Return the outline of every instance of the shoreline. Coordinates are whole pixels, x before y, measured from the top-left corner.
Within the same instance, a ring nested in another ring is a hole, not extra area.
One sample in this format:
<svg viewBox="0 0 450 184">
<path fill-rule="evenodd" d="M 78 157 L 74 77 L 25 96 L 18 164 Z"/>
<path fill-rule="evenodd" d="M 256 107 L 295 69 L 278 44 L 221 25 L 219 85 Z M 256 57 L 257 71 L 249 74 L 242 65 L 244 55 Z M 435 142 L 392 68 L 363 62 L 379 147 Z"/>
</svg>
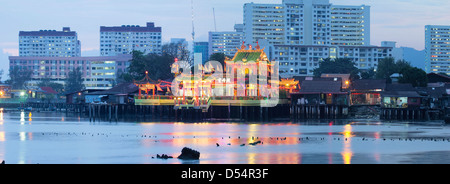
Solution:
<svg viewBox="0 0 450 184">
<path fill-rule="evenodd" d="M 234 118 L 226 119 L 228 118 L 206 118 L 199 122 L 224 123 L 224 122 L 237 123 L 278 123 L 282 122 L 297 123 L 315 123 L 324 124 L 322 122 L 327 122 L 325 123 L 333 122 L 333 124 L 340 124 L 343 122 L 353 122 L 351 121 L 360 122 L 373 122 L 392 123 L 405 124 L 428 125 L 445 126 L 446 124 L 444 120 L 397 120 L 384 120 L 379 118 L 363 118 L 347 117 L 349 118 L 329 119 L 322 118 L 320 119 L 315 118 L 307 119 L 279 118 L 274 118 L 270 120 L 261 121 L 257 120 L 249 120 Z M 30 111 L 14 109 L 4 109 L 0 112 L 6 113 L 10 112 L 17 113 L 23 112 L 28 113 L 48 113 L 69 114 L 74 115 L 76 114 L 81 115 L 77 112 L 51 111 L 40 111 L 32 110 Z M 165 117 L 163 118 L 151 118 L 147 119 L 143 118 L 142 121 L 146 121 L 150 119 L 155 122 L 177 122 L 190 123 L 194 123 L 197 121 L 172 121 Z M 126 119 L 127 116 L 134 116 L 134 114 L 127 114 L 120 118 L 121 120 Z M 97 121 L 101 122 L 111 122 L 103 119 Z M 89 117 L 85 115 L 81 118 L 89 119 Z M 135 122 L 137 121 L 129 120 Z M 116 120 L 112 122 L 117 122 Z"/>
</svg>

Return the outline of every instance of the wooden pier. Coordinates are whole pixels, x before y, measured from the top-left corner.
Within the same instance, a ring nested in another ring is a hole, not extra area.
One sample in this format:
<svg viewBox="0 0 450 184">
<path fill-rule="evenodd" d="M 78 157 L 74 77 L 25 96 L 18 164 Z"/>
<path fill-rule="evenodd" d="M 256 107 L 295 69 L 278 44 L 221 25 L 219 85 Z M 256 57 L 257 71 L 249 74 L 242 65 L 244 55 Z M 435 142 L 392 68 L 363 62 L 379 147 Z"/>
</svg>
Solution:
<svg viewBox="0 0 450 184">
<path fill-rule="evenodd" d="M 347 118 L 348 116 L 348 106 L 344 105 L 330 105 L 324 104 L 308 105 L 304 105 L 292 104 L 290 110 L 291 118 L 294 119 L 298 120 L 305 119 L 338 119 Z"/>
<path fill-rule="evenodd" d="M 411 108 L 383 108 L 381 111 L 380 119 L 385 120 L 416 120 L 420 121 L 427 120 L 425 121 L 432 120 L 439 120 L 444 118 L 444 112 L 441 111 L 443 110 L 435 109 L 431 109 Z"/>
<path fill-rule="evenodd" d="M 285 117 L 289 117 L 289 105 L 279 105 L 275 107 L 240 106 L 211 106 L 207 111 L 197 108 L 175 108 L 172 106 L 143 105 L 139 106 L 131 105 L 96 104 L 90 104 L 83 108 L 84 109 L 83 113 L 88 117 L 91 122 L 104 121 L 110 121 L 110 122 L 123 120 L 130 121 L 155 121 L 190 122 L 213 121 L 268 121 Z"/>
</svg>

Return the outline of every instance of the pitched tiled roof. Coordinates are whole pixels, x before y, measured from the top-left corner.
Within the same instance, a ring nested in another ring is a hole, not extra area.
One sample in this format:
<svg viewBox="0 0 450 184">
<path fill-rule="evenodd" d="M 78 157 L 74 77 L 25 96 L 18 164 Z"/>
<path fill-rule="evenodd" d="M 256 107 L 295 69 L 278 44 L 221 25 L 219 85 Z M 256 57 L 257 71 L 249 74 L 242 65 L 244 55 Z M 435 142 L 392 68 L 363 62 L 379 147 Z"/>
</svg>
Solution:
<svg viewBox="0 0 450 184">
<path fill-rule="evenodd" d="M 413 84 L 388 84 L 386 85 L 386 89 L 382 94 L 382 96 L 395 97 L 423 97 L 416 91 L 418 90 L 411 85 Z"/>
<path fill-rule="evenodd" d="M 371 90 L 380 89 L 384 90 L 386 87 L 386 80 L 384 79 L 379 80 L 375 79 L 365 79 L 361 80 L 356 80 L 352 82 L 351 86 L 351 90 L 360 90 L 358 91 L 365 90 Z"/>
<path fill-rule="evenodd" d="M 387 84 L 386 87 L 386 91 L 416 91 L 416 89 L 412 86 L 413 85 L 408 83 L 406 84 Z"/>
<path fill-rule="evenodd" d="M 137 91 L 138 91 L 138 87 L 132 83 L 121 83 L 108 90 L 102 91 L 100 91 L 89 93 L 89 95 L 109 95 L 124 94 L 128 94 L 133 93 Z"/>
<path fill-rule="evenodd" d="M 53 94 L 58 94 L 58 92 L 56 92 L 53 88 L 49 87 L 39 87 L 44 91 L 46 92 L 44 93 Z"/>
<path fill-rule="evenodd" d="M 306 80 L 301 82 L 299 93 L 342 93 L 341 90 L 341 80 L 334 81 L 324 80 Z"/>
<path fill-rule="evenodd" d="M 243 61 L 245 59 L 247 61 L 252 61 L 256 62 L 256 60 L 260 58 L 262 53 L 263 52 L 248 52 L 242 51 L 244 52 L 238 52 L 234 60 L 236 62 Z"/>
</svg>

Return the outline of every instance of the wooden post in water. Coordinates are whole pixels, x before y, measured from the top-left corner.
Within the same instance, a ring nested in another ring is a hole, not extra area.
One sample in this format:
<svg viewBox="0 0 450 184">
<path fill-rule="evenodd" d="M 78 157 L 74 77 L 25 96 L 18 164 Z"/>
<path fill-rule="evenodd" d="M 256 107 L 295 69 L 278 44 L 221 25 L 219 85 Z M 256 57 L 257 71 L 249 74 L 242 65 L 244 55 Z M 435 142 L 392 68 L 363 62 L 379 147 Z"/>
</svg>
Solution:
<svg viewBox="0 0 450 184">
<path fill-rule="evenodd" d="M 228 103 L 228 120 L 232 119 L 231 118 L 231 103 Z"/>
<path fill-rule="evenodd" d="M 242 106 L 240 104 L 239 108 L 240 108 L 239 118 L 242 120 Z"/>
<path fill-rule="evenodd" d="M 92 108 L 93 121 L 95 122 L 96 116 L 96 110 L 95 112 L 96 107 L 95 109 L 96 105 L 92 105 L 93 110 Z"/>
<path fill-rule="evenodd" d="M 101 105 L 99 105 L 98 108 L 98 112 L 99 122 L 101 119 Z"/>
<path fill-rule="evenodd" d="M 175 113 L 174 111 L 175 115 L 175 121 L 178 121 L 178 109 L 175 109 Z"/>
<path fill-rule="evenodd" d="M 260 114 L 259 119 L 260 121 L 264 120 L 262 119 L 263 115 L 262 117 L 263 113 L 263 107 L 260 106 L 259 108 L 260 110 L 259 116 Z"/>
<path fill-rule="evenodd" d="M 91 105 L 89 103 L 88 107 L 89 111 L 89 120 L 91 123 L 91 117 L 92 119 L 91 114 Z"/>
<path fill-rule="evenodd" d="M 112 117 L 112 105 L 108 105 L 109 107 L 109 120 L 111 123 Z"/>
<path fill-rule="evenodd" d="M 118 120 L 118 112 L 119 106 L 117 106 L 119 105 L 115 106 L 115 119 L 117 123 Z"/>
</svg>

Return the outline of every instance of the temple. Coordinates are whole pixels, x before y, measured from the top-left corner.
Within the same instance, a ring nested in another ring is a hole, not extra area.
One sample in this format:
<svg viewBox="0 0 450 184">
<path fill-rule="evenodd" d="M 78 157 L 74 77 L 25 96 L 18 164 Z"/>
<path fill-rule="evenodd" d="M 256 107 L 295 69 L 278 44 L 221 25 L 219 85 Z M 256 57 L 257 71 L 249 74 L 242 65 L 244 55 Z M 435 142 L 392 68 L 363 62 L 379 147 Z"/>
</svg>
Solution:
<svg viewBox="0 0 450 184">
<path fill-rule="evenodd" d="M 135 98 L 135 105 L 173 105 L 175 109 L 190 109 L 188 108 L 201 109 L 206 113 L 210 106 L 264 106 L 265 102 L 275 99 L 275 103 L 288 103 L 288 94 L 299 89 L 298 82 L 293 79 L 283 79 L 280 81 L 275 63 L 270 61 L 262 48 L 258 44 L 253 48 L 250 44 L 247 48 L 244 42 L 241 47 L 236 53 L 233 58 L 226 58 L 224 62 L 224 66 L 214 66 L 210 63 L 193 67 L 187 66 L 180 67 L 181 64 L 176 58 L 173 64 L 172 71 L 175 75 L 175 79 L 171 82 L 161 81 L 162 80 L 155 81 L 149 78 L 147 74 L 143 80 L 133 82 L 139 87 L 139 96 Z M 178 87 L 170 89 L 172 84 Z M 283 94 L 283 98 L 279 99 L 279 94 Z M 182 68 L 186 71 L 181 72 L 178 68 Z M 285 92 L 280 93 L 280 90 Z"/>
</svg>

